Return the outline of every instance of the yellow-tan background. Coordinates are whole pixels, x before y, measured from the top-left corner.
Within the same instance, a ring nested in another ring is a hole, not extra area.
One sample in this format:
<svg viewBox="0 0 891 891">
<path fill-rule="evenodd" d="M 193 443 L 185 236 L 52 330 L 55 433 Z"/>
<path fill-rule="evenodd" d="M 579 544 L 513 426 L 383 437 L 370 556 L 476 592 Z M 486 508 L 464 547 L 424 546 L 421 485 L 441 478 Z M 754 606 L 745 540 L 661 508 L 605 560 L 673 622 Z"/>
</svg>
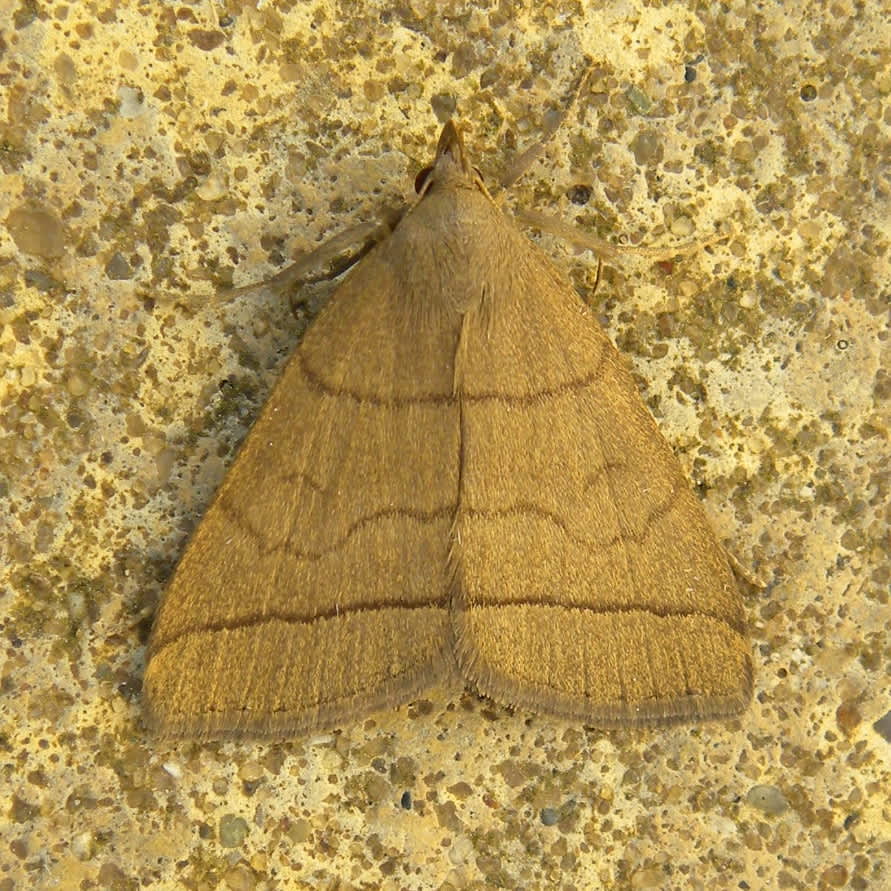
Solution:
<svg viewBox="0 0 891 891">
<path fill-rule="evenodd" d="M 0 888 L 230 888 L 882 889 L 890 887 L 889 506 L 888 326 L 891 223 L 891 30 L 879 3 L 807 2 L 785 13 L 779 4 L 459 2 L 72 3 L 0 1 L 0 760 L 5 801 L 0 816 Z M 222 287 L 270 277 L 292 257 L 407 196 L 445 118 L 460 116 L 478 167 L 491 179 L 559 113 L 585 55 L 597 65 L 590 91 L 507 202 L 546 211 L 610 240 L 662 246 L 711 235 L 722 221 L 733 236 L 671 263 L 628 256 L 608 271 L 594 295 L 595 259 L 547 236 L 540 243 L 566 269 L 634 367 L 650 406 L 701 492 L 723 540 L 770 584 L 746 594 L 757 673 L 754 706 L 737 721 L 654 731 L 603 732 L 433 691 L 425 701 L 324 735 L 280 745 L 157 745 L 142 731 L 138 698 L 147 628 L 165 579 L 282 364 L 331 286 L 307 288 L 295 316 L 284 297 L 263 289 L 224 299 Z"/>
</svg>

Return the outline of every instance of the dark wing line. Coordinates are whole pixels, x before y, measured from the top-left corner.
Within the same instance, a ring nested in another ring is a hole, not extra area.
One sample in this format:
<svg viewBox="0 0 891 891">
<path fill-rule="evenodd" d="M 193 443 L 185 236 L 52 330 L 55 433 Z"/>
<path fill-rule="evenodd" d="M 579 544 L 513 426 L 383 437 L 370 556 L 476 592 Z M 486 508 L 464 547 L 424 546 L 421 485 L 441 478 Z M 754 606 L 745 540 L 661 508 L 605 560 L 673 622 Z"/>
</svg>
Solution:
<svg viewBox="0 0 891 891">
<path fill-rule="evenodd" d="M 285 474 L 279 478 L 286 483 L 295 484 L 303 481 L 309 488 L 321 494 L 328 493 L 328 487 L 324 485 L 307 472 L 303 471 L 297 471 Z"/>
<path fill-rule="evenodd" d="M 656 617 L 669 619 L 698 617 L 710 619 L 721 623 L 742 636 L 745 634 L 745 623 L 741 621 L 737 622 L 728 620 L 725 616 L 701 610 L 678 610 L 667 607 L 657 602 L 616 603 L 596 606 L 564 602 L 542 598 L 523 597 L 473 601 L 464 605 L 469 611 L 477 609 L 496 609 L 504 607 L 543 607 L 571 612 L 582 612 L 594 615 L 614 615 L 643 612 Z"/>
<path fill-rule="evenodd" d="M 546 520 L 561 530 L 568 539 L 581 546 L 604 549 L 615 547 L 630 540 L 639 544 L 644 542 L 657 520 L 669 512 L 687 483 L 679 478 L 662 504 L 658 505 L 648 514 L 640 533 L 634 536 L 617 534 L 604 541 L 598 541 L 575 535 L 570 531 L 561 516 L 539 505 L 526 502 L 519 502 L 509 507 L 490 510 L 467 508 L 462 513 L 465 518 L 495 519 L 511 516 L 534 515 Z M 289 553 L 295 559 L 315 562 L 343 548 L 360 529 L 379 520 L 391 518 L 404 518 L 420 523 L 430 523 L 441 519 L 455 517 L 456 504 L 450 504 L 428 511 L 405 508 L 386 508 L 360 517 L 351 524 L 342 536 L 323 549 L 313 551 L 296 546 L 291 536 L 281 543 L 270 547 L 261 547 L 260 551 L 265 556 L 282 551 Z M 250 523 L 239 508 L 221 498 L 217 505 L 234 523 L 262 543 L 265 536 Z"/>
<path fill-rule="evenodd" d="M 444 593 L 443 598 L 412 603 L 407 603 L 397 600 L 382 600 L 342 607 L 335 606 L 311 615 L 302 615 L 279 611 L 251 614 L 230 620 L 221 620 L 185 629 L 166 638 L 163 642 L 151 655 L 155 655 L 180 640 L 198 634 L 215 633 L 240 630 L 278 621 L 290 625 L 311 625 L 317 622 L 364 613 L 391 610 L 410 611 L 439 608 L 445 610 L 449 608 L 449 597 Z"/>
<path fill-rule="evenodd" d="M 687 483 L 679 478 L 662 504 L 656 506 L 648 515 L 639 534 L 632 536 L 617 534 L 604 541 L 597 541 L 572 534 L 561 516 L 541 506 L 527 502 L 518 502 L 506 508 L 487 510 L 468 508 L 461 511 L 465 518 L 495 519 L 511 516 L 534 515 L 546 520 L 561 530 L 568 539 L 581 546 L 604 549 L 615 547 L 629 540 L 640 544 L 647 538 L 657 520 L 669 512 Z M 342 548 L 363 527 L 378 520 L 397 517 L 413 520 L 420 523 L 428 523 L 455 516 L 456 504 L 442 506 L 430 511 L 422 511 L 406 508 L 386 508 L 361 516 L 351 524 L 343 535 L 324 549 L 313 551 L 295 546 L 291 535 L 283 543 L 268 547 L 261 547 L 260 551 L 264 556 L 286 550 L 293 558 L 314 562 Z M 221 498 L 217 506 L 235 523 L 262 543 L 264 536 L 245 517 L 241 509 Z"/>
<path fill-rule="evenodd" d="M 334 607 L 312 615 L 301 615 L 278 611 L 252 614 L 231 620 L 222 620 L 183 630 L 167 638 L 153 653 L 153 656 L 180 640 L 198 634 L 211 634 L 250 628 L 274 622 L 280 622 L 290 625 L 312 625 L 319 621 L 331 620 L 358 614 L 390 610 L 411 611 L 434 609 L 451 609 L 450 594 L 444 594 L 441 598 L 413 603 L 383 600 L 343 607 Z M 683 611 L 667 610 L 656 604 L 646 604 L 598 606 L 556 603 L 534 599 L 517 599 L 475 603 L 469 609 L 527 606 L 536 607 L 540 606 L 572 612 L 583 612 L 594 615 L 609 615 L 642 612 L 665 619 L 698 617 L 715 620 L 742 634 L 743 629 L 721 617 L 696 610 Z"/>
<path fill-rule="evenodd" d="M 357 403 L 392 408 L 429 404 L 452 404 L 459 398 L 469 403 L 479 403 L 489 401 L 518 406 L 534 404 L 543 400 L 560 397 L 572 392 L 586 389 L 595 383 L 601 365 L 604 360 L 603 355 L 593 369 L 582 377 L 573 379 L 552 387 L 547 387 L 534 392 L 518 395 L 486 391 L 471 394 L 463 393 L 458 396 L 451 394 L 424 393 L 410 397 L 383 397 L 346 388 L 333 386 L 325 382 L 318 373 L 309 367 L 305 356 L 298 354 L 301 369 L 306 383 L 315 391 L 326 395 L 351 399 Z"/>
<path fill-rule="evenodd" d="M 599 363 L 597 367 L 584 376 L 567 381 L 556 386 L 544 388 L 530 393 L 516 395 L 500 393 L 493 391 L 482 391 L 474 393 L 462 393 L 461 398 L 469 403 L 496 402 L 512 405 L 528 405 L 548 399 L 561 397 L 569 393 L 585 389 L 591 386 L 596 380 Z"/>
<path fill-rule="evenodd" d="M 544 507 L 528 502 L 517 502 L 509 507 L 489 510 L 466 508 L 462 512 L 466 518 L 496 519 L 509 516 L 534 515 L 550 522 L 561 530 L 565 536 L 580 546 L 603 548 L 611 548 L 629 540 L 642 544 L 658 519 L 669 512 L 687 483 L 679 477 L 664 502 L 653 509 L 648 515 L 639 534 L 630 537 L 617 534 L 604 541 L 597 541 L 572 534 L 562 517 Z M 342 548 L 363 527 L 378 520 L 398 517 L 426 523 L 455 515 L 457 504 L 449 504 L 427 511 L 408 508 L 384 508 L 356 519 L 341 537 L 323 549 L 312 551 L 296 546 L 290 536 L 282 544 L 259 548 L 264 556 L 281 551 L 288 551 L 294 558 L 314 562 Z M 265 536 L 249 522 L 240 508 L 223 497 L 219 500 L 218 507 L 235 523 L 262 543 Z M 586 491 L 607 471 L 623 465 L 619 462 L 607 463 L 600 467 L 586 483 Z M 298 477 L 305 478 L 316 490 L 324 492 L 325 488 L 301 472 Z"/>
<path fill-rule="evenodd" d="M 601 349 L 595 364 L 586 374 L 553 386 L 543 388 L 534 392 L 522 394 L 508 394 L 495 391 L 482 391 L 473 393 L 461 392 L 461 399 L 469 403 L 492 402 L 499 402 L 503 404 L 521 406 L 534 404 L 548 399 L 559 398 L 573 392 L 589 388 L 597 381 L 602 367 L 610 352 L 608 345 L 604 345 Z"/>
<path fill-rule="evenodd" d="M 632 541 L 638 544 L 643 543 L 651 531 L 656 521 L 669 512 L 682 491 L 686 488 L 686 481 L 680 478 L 675 483 L 664 502 L 653 508 L 644 522 L 641 532 L 633 536 L 617 534 L 603 541 L 599 541 L 575 535 L 570 531 L 561 516 L 550 510 L 529 502 L 517 502 L 509 507 L 487 510 L 475 508 L 466 508 L 462 510 L 462 517 L 467 518 L 493 519 L 511 516 L 533 515 L 548 521 L 561 530 L 568 539 L 581 546 L 602 549 L 615 547 L 627 541 Z"/>
<path fill-rule="evenodd" d="M 424 393 L 411 397 L 384 397 L 366 393 L 362 393 L 345 387 L 333 386 L 324 381 L 321 375 L 309 367 L 306 356 L 300 351 L 297 356 L 304 379 L 308 386 L 316 392 L 330 396 L 347 398 L 357 403 L 394 408 L 426 404 L 433 405 L 441 404 L 446 405 L 454 403 L 455 397 L 451 394 Z"/>
<path fill-rule="evenodd" d="M 351 524 L 343 535 L 326 548 L 316 551 L 305 550 L 295 546 L 290 535 L 282 544 L 259 548 L 264 557 L 282 551 L 289 553 L 293 558 L 314 562 L 342 548 L 362 527 L 382 519 L 398 517 L 414 520 L 420 523 L 429 523 L 447 517 L 451 519 L 455 511 L 455 505 L 448 505 L 429 511 L 423 511 L 405 508 L 386 508 L 360 517 Z M 262 542 L 264 537 L 245 517 L 241 510 L 222 499 L 218 503 L 220 509 L 238 526 Z"/>
</svg>

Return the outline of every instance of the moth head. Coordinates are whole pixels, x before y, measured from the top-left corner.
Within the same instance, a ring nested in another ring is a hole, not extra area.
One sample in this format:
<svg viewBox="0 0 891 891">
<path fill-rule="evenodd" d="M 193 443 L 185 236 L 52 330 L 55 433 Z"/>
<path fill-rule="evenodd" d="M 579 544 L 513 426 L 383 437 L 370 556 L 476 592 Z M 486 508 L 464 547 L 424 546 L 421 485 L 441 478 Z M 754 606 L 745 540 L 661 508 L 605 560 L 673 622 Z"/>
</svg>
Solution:
<svg viewBox="0 0 891 891">
<path fill-rule="evenodd" d="M 418 174 L 415 181 L 415 189 L 420 197 L 432 188 L 444 185 L 459 187 L 474 188 L 483 183 L 480 173 L 469 161 L 459 126 L 450 119 L 444 126 L 439 139 L 433 164 L 422 169 Z"/>
</svg>

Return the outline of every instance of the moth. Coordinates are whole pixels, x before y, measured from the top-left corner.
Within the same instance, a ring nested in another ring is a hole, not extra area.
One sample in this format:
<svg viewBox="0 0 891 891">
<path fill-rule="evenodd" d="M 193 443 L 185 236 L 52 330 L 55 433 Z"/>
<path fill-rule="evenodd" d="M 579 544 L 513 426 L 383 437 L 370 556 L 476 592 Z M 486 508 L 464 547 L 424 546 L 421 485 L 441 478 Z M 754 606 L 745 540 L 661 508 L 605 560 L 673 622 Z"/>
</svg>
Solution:
<svg viewBox="0 0 891 891">
<path fill-rule="evenodd" d="M 565 277 L 496 205 L 470 161 L 457 126 L 451 121 L 442 129 L 433 164 L 422 178 L 417 199 L 388 236 L 354 267 L 303 337 L 182 555 L 159 607 L 150 642 L 144 689 L 148 722 L 161 736 L 282 738 L 326 729 L 414 699 L 435 683 L 463 684 L 498 702 L 606 728 L 735 716 L 752 696 L 752 666 L 741 599 L 727 558 L 668 444 L 660 434 L 619 354 Z"/>
</svg>

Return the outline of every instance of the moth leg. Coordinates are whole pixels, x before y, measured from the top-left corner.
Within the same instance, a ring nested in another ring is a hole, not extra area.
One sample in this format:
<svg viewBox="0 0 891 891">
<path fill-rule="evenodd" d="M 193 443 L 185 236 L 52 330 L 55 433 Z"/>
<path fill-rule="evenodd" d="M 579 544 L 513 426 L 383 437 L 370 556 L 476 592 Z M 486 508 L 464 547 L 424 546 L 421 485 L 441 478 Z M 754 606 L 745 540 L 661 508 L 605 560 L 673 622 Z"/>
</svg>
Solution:
<svg viewBox="0 0 891 891">
<path fill-rule="evenodd" d="M 548 125 L 539 140 L 517 155 L 507 166 L 500 179 L 500 184 L 503 189 L 508 189 L 522 177 L 543 154 L 548 144 L 577 106 L 580 97 L 588 83 L 595 66 L 593 61 L 586 57 L 585 66 L 574 87 L 569 99 L 555 120 Z"/>
<path fill-rule="evenodd" d="M 750 585 L 760 590 L 764 590 L 768 587 L 769 583 L 762 573 L 742 562 L 733 551 L 729 549 L 726 545 L 722 545 L 724 551 L 733 571 L 736 576 Z"/>
<path fill-rule="evenodd" d="M 513 212 L 514 217 L 521 223 L 532 227 L 582 249 L 591 251 L 598 259 L 611 265 L 619 260 L 621 255 L 620 247 L 563 221 L 555 216 L 537 211 L 525 209 L 520 209 Z"/>
<path fill-rule="evenodd" d="M 687 256 L 728 238 L 735 234 L 733 229 L 725 230 L 710 236 L 685 241 L 670 245 L 660 246 L 615 244 L 606 241 L 548 214 L 528 209 L 514 210 L 514 216 L 518 221 L 552 235 L 581 249 L 589 250 L 604 262 L 615 263 L 626 255 L 636 255 L 656 262 L 669 260 L 679 256 Z"/>
<path fill-rule="evenodd" d="M 223 292 L 228 298 L 251 292 L 261 288 L 268 288 L 278 292 L 294 289 L 306 284 L 330 280 L 339 276 L 358 262 L 376 245 L 385 239 L 392 231 L 403 215 L 405 208 L 387 210 L 381 220 L 358 224 L 332 237 L 315 249 L 302 255 L 291 264 L 269 279 L 238 287 L 227 289 Z"/>
</svg>

